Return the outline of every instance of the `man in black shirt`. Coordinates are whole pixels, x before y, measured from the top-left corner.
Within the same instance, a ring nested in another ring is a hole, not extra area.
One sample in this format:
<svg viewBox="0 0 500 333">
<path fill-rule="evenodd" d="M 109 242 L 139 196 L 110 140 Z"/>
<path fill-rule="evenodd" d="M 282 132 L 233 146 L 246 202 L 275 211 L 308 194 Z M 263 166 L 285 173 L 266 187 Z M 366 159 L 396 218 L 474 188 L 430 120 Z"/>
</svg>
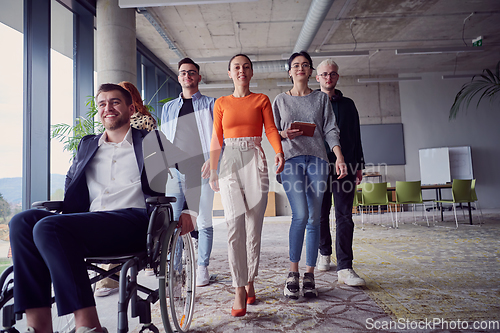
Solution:
<svg viewBox="0 0 500 333">
<path fill-rule="evenodd" d="M 213 108 L 215 99 L 201 94 L 198 88 L 201 78 L 199 65 L 189 58 L 185 58 L 178 62 L 178 80 L 182 88 L 180 96 L 164 105 L 161 120 L 161 129 L 169 141 L 186 153 L 190 158 L 178 163 L 177 169 L 171 170 L 175 178 L 167 183 L 167 194 L 176 196 L 177 202 L 173 205 L 175 218 L 186 205 L 189 210 L 195 210 L 199 212 L 197 219 L 198 245 L 197 276 L 196 283 L 198 287 L 209 285 L 210 275 L 208 271 L 209 261 L 213 243 L 213 232 L 212 213 L 214 193 L 209 186 L 210 163 L 209 165 L 210 146 L 213 126 Z"/>
<path fill-rule="evenodd" d="M 336 237 L 335 241 L 337 264 L 338 282 L 353 286 L 360 286 L 365 285 L 365 281 L 356 274 L 352 268 L 353 254 L 352 245 L 354 226 L 352 218 L 352 206 L 357 184 L 361 182 L 364 165 L 363 152 L 361 142 L 359 116 L 354 101 L 342 95 L 341 91 L 335 89 L 339 77 L 338 66 L 332 59 L 326 59 L 318 65 L 316 79 L 320 84 L 321 90 L 329 96 L 334 111 L 337 124 L 340 130 L 340 144 L 343 155 L 348 168 L 348 175 L 341 179 L 337 179 L 335 168 L 331 168 L 327 189 L 324 195 L 321 212 L 320 225 L 320 254 L 317 267 L 321 271 L 330 270 L 330 257 L 332 253 L 332 241 L 330 232 L 329 217 L 332 201 L 332 192 L 335 206 L 336 228 Z M 328 156 L 331 165 L 335 165 L 335 155 L 331 152 Z"/>
</svg>

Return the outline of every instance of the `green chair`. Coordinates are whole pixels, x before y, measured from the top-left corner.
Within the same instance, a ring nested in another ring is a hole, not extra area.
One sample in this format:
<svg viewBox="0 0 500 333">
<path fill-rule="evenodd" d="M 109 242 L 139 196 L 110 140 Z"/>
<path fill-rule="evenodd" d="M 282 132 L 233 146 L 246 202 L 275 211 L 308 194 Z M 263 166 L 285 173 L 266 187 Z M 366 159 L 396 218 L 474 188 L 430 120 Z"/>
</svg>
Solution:
<svg viewBox="0 0 500 333">
<path fill-rule="evenodd" d="M 393 191 L 388 189 L 387 192 L 387 197 L 389 204 L 391 204 L 393 197 Z M 387 188 L 391 187 L 392 186 L 390 182 L 387 182 Z M 398 227 L 397 222 L 396 220 L 396 227 Z M 391 207 L 393 206 L 392 204 Z"/>
<path fill-rule="evenodd" d="M 372 215 L 373 213 L 373 207 L 378 205 L 380 214 L 380 206 L 386 205 L 390 211 L 390 207 L 387 192 L 387 182 L 381 183 L 363 183 L 361 194 L 361 199 L 360 207 L 372 207 Z M 363 209 L 361 209 L 362 223 L 364 230 L 364 220 Z M 391 213 L 391 219 L 393 227 L 395 227 L 394 222 L 392 218 L 392 211 Z"/>
<path fill-rule="evenodd" d="M 423 205 L 423 214 L 425 214 L 425 218 L 428 226 L 429 226 L 429 222 L 426 208 L 425 203 L 434 201 L 432 200 L 422 200 L 421 181 L 396 181 L 396 200 L 389 203 L 394 204 L 397 206 L 407 204 L 412 204 L 412 209 L 414 221 L 416 225 L 415 206 L 418 204 Z M 396 226 L 398 223 L 398 216 L 397 214 L 398 210 L 396 206 L 395 214 L 396 216 Z M 433 221 L 434 219 L 434 213 L 433 215 Z"/>
<path fill-rule="evenodd" d="M 471 202 L 474 203 L 476 211 L 477 210 L 479 210 L 480 214 L 480 223 L 484 223 L 484 220 L 481 208 L 479 207 L 478 200 L 475 189 L 476 179 L 472 179 L 471 186 Z"/>
<path fill-rule="evenodd" d="M 435 200 L 435 203 L 447 203 L 452 204 L 456 224 L 456 228 L 458 228 L 458 223 L 455 204 L 468 203 L 473 202 L 472 191 L 472 179 L 465 180 L 459 179 L 454 179 L 452 183 L 452 200 Z"/>
<path fill-rule="evenodd" d="M 362 196 L 361 198 L 362 193 L 361 192 L 362 188 L 362 184 L 358 184 L 360 185 L 357 185 L 357 189 L 355 193 L 353 203 L 353 207 L 355 207 L 356 211 L 356 213 L 358 213 L 359 207 L 362 200 Z"/>
</svg>

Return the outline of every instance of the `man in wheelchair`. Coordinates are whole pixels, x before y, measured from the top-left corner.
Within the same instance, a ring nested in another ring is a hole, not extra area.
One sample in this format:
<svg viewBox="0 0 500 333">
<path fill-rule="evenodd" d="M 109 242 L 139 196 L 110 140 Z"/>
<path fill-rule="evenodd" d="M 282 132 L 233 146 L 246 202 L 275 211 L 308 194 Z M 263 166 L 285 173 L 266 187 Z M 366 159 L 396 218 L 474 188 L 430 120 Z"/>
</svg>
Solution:
<svg viewBox="0 0 500 333">
<path fill-rule="evenodd" d="M 77 154 L 66 176 L 65 191 L 62 214 L 34 209 L 22 212 L 13 217 L 10 223 L 10 240 L 13 254 L 15 313 L 26 313 L 28 331 L 39 333 L 52 333 L 51 310 L 51 282 L 53 286 L 59 315 L 74 313 L 75 329 L 80 333 L 107 331 L 100 325 L 85 262 L 85 257 L 113 256 L 142 251 L 147 247 L 145 242 L 149 219 L 146 198 L 163 194 L 151 190 L 145 173 L 142 142 L 148 131 L 130 128 L 130 117 L 135 111 L 128 91 L 116 84 L 102 84 L 96 95 L 99 118 L 105 128 L 104 134 L 85 136 L 80 142 Z M 180 215 L 178 226 L 183 234 L 192 231 L 196 213 L 188 211 Z"/>
</svg>

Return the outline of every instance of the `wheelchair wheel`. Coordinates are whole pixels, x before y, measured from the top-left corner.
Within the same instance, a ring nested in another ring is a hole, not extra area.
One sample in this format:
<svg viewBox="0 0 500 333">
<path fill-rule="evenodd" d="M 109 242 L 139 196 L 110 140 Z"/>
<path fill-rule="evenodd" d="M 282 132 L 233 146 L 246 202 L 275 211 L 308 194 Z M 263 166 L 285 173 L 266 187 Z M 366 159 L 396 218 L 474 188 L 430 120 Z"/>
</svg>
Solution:
<svg viewBox="0 0 500 333">
<path fill-rule="evenodd" d="M 1 293 L 0 296 L 0 322 L 2 325 L 2 332 L 11 332 L 13 333 L 18 332 L 16 328 L 13 327 L 17 319 L 19 319 L 13 312 L 13 266 L 9 266 L 1 275 L 0 280 Z"/>
<path fill-rule="evenodd" d="M 160 305 L 162 317 L 165 328 L 169 327 L 177 332 L 187 332 L 191 323 L 194 311 L 195 289 L 195 265 L 194 250 L 191 239 L 190 234 L 180 236 L 180 228 L 170 238 L 168 244 L 168 254 L 164 256 L 162 252 L 161 269 L 166 268 L 166 275 L 159 274 L 168 280 L 160 281 Z"/>
<path fill-rule="evenodd" d="M 13 312 L 14 294 L 13 296 L 14 278 L 13 266 L 9 266 L 3 273 L 0 279 L 1 292 L 0 301 L 0 323 L 4 324 L 9 323 L 10 328 L 2 327 L 4 329 L 8 332 L 22 332 L 26 331 L 26 320 L 24 315 L 15 315 Z M 67 333 L 74 332 L 75 325 L 73 313 L 71 314 L 59 317 L 57 313 L 57 308 L 55 302 L 52 305 L 51 313 L 54 333 Z"/>
</svg>

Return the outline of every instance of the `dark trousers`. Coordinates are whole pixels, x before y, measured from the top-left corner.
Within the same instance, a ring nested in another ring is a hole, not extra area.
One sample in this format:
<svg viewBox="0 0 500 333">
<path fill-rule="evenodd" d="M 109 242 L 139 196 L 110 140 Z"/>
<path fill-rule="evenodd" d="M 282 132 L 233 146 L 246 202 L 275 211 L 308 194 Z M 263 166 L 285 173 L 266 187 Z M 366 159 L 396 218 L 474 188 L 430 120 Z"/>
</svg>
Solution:
<svg viewBox="0 0 500 333">
<path fill-rule="evenodd" d="M 335 174 L 335 169 L 333 165 L 328 178 L 328 185 L 323 198 L 320 222 L 320 242 L 319 247 L 321 255 L 332 255 L 332 241 L 329 222 L 330 218 L 330 211 L 332 203 L 332 193 L 333 195 L 336 221 L 336 234 L 335 243 L 337 263 L 337 271 L 348 268 L 352 268 L 353 255 L 352 246 L 354 228 L 354 224 L 352 218 L 352 208 L 356 187 L 355 181 L 357 176 L 349 173 L 346 177 L 339 180 Z"/>
<path fill-rule="evenodd" d="M 136 209 L 132 208 L 113 211 L 70 214 L 56 214 L 42 210 L 28 210 L 15 215 L 10 222 L 10 239 L 12 250 L 14 270 L 14 295 L 16 312 L 24 312 L 26 309 L 51 306 L 51 281 L 53 285 L 59 315 L 65 315 L 86 307 L 96 306 L 89 280 L 84 257 L 121 255 L 146 250 L 146 235 L 148 224 L 148 217 L 145 209 Z"/>
</svg>

